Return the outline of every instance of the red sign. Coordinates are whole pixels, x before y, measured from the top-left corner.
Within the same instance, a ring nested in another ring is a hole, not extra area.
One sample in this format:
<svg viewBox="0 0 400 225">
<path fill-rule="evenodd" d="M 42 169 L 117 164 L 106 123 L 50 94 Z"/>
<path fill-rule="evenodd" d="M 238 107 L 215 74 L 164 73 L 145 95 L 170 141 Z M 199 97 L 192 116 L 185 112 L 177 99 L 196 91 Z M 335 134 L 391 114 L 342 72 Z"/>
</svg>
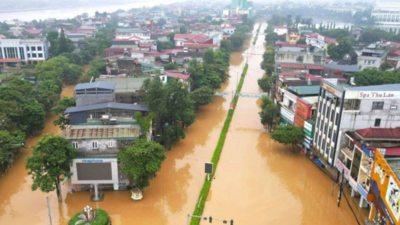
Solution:
<svg viewBox="0 0 400 225">
<path fill-rule="evenodd" d="M 296 116 L 299 116 L 303 118 L 303 123 L 304 125 L 304 120 L 306 120 L 310 118 L 311 112 L 311 105 L 301 100 L 301 98 L 297 98 L 296 107 Z"/>
<path fill-rule="evenodd" d="M 301 127 L 303 128 L 304 126 L 304 122 L 305 120 L 300 116 L 296 114 L 294 120 L 294 126 Z"/>
</svg>

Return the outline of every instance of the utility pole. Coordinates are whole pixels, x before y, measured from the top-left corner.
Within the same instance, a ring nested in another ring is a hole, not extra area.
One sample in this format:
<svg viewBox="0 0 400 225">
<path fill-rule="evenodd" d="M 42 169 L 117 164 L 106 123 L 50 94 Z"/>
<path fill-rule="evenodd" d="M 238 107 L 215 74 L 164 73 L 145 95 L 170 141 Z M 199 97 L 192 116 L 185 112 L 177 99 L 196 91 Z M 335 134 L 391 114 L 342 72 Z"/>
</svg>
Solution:
<svg viewBox="0 0 400 225">
<path fill-rule="evenodd" d="M 50 207 L 49 201 L 49 197 L 48 196 L 46 197 L 47 203 L 48 213 L 49 217 L 50 225 L 52 225 L 52 219 Z"/>
<path fill-rule="evenodd" d="M 340 203 L 343 192 L 343 177 L 344 179 L 343 175 L 343 171 L 341 174 L 341 176 L 342 180 L 341 178 L 340 188 L 338 194 L 338 202 L 337 206 L 340 207 Z"/>
</svg>

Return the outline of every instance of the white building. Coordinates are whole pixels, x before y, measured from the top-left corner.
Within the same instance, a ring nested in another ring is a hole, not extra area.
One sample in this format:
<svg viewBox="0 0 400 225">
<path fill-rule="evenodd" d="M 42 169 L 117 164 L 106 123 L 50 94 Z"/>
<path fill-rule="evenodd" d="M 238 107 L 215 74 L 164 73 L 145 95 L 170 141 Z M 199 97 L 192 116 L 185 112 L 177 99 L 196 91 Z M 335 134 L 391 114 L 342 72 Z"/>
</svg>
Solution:
<svg viewBox="0 0 400 225">
<path fill-rule="evenodd" d="M 377 23 L 381 24 L 390 25 L 400 25 L 400 1 L 395 1 L 397 2 L 377 2 L 374 7 L 374 8 L 371 13 L 371 17 L 373 17 Z"/>
<path fill-rule="evenodd" d="M 344 136 L 346 131 L 352 131 L 359 129 L 371 127 L 381 128 L 400 127 L 400 110 L 398 106 L 400 105 L 400 84 L 381 85 L 357 87 L 345 87 L 337 85 L 337 79 L 325 79 L 321 81 L 320 95 L 318 102 L 318 107 L 313 146 L 317 153 L 321 155 L 323 159 L 331 165 L 336 165 L 336 160 L 340 150 L 340 146 L 344 145 L 345 140 Z"/>
<path fill-rule="evenodd" d="M 360 70 L 363 70 L 367 68 L 380 68 L 381 65 L 386 61 L 387 53 L 388 53 L 386 49 L 378 43 L 373 43 L 368 46 L 362 50 L 360 55 L 358 56 L 357 60 L 357 64 Z"/>
<path fill-rule="evenodd" d="M 47 41 L 43 40 L 35 39 L 28 39 L 24 40 L 18 39 L 0 39 L 0 59 L 18 59 L 24 65 L 31 64 L 35 64 L 48 58 L 48 45 Z"/>
<path fill-rule="evenodd" d="M 132 37 L 138 37 L 142 39 L 150 39 L 150 33 L 149 31 L 145 31 L 141 29 L 129 28 L 117 28 L 115 32 L 115 39 L 128 39 Z"/>
<path fill-rule="evenodd" d="M 292 28 L 289 26 L 274 26 L 274 30 L 273 32 L 280 36 L 283 35 L 287 34 L 289 28 Z"/>
</svg>

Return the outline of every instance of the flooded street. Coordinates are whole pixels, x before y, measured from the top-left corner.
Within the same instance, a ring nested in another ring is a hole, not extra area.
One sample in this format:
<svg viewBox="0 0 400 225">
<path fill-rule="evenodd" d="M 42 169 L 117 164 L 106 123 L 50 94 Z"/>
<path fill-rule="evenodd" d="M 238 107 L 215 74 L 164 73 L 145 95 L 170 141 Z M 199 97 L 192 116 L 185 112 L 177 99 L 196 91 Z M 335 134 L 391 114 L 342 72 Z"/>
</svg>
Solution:
<svg viewBox="0 0 400 225">
<path fill-rule="evenodd" d="M 236 109 L 217 171 L 207 201 L 204 215 L 225 219 L 234 219 L 236 224 L 355 224 L 355 220 L 346 204 L 342 204 L 339 209 L 336 205 L 336 193 L 330 197 L 331 181 L 322 173 L 303 155 L 293 154 L 291 150 L 270 140 L 268 134 L 259 121 L 257 100 L 250 98 L 240 98 Z M 139 202 L 132 202 L 129 191 L 106 191 L 103 202 L 94 203 L 89 201 L 92 192 L 84 192 L 68 193 L 68 184 L 63 185 L 63 202 L 58 203 L 55 191 L 47 194 L 37 191 L 31 191 L 32 180 L 25 169 L 25 158 L 31 155 L 31 149 L 45 133 L 60 133 L 59 129 L 53 123 L 55 116 L 49 115 L 46 121 L 45 129 L 27 140 L 27 145 L 14 165 L 0 181 L 0 224 L 27 224 L 38 225 L 49 224 L 48 214 L 45 197 L 50 196 L 50 207 L 53 219 L 53 225 L 67 224 L 70 217 L 87 205 L 92 207 L 105 209 L 110 215 L 113 225 L 131 224 L 146 225 L 150 224 L 159 225 L 169 224 L 171 225 L 186 224 L 187 214 L 193 212 L 204 178 L 204 162 L 210 161 L 227 114 L 232 96 L 225 97 L 215 96 L 212 103 L 198 110 L 196 120 L 186 131 L 186 139 L 174 144 L 155 179 L 151 181 L 150 187 L 146 189 L 144 199 Z M 258 92 L 257 79 L 263 75 L 260 65 L 263 51 L 263 43 L 264 36 L 260 35 L 255 47 L 249 47 L 249 69 L 241 92 Z M 230 79 L 222 87 L 220 91 L 234 92 L 246 58 L 237 52 L 231 55 Z M 68 86 L 62 91 L 63 96 L 73 96 L 73 86 Z M 244 52 L 251 43 L 249 37 L 241 51 Z M 265 27 L 265 23 L 261 29 L 261 34 Z"/>
<path fill-rule="evenodd" d="M 151 181 L 150 187 L 145 190 L 145 198 L 139 202 L 133 202 L 130 198 L 130 191 L 107 191 L 103 202 L 94 203 L 89 201 L 92 192 L 82 192 L 68 193 L 68 184 L 63 185 L 63 203 L 58 203 L 55 191 L 47 194 L 37 191 L 31 191 L 32 180 L 25 169 L 25 157 L 32 155 L 30 146 L 34 146 L 44 133 L 60 133 L 59 129 L 52 124 L 56 117 L 52 115 L 48 116 L 44 130 L 39 132 L 27 141 L 27 146 L 14 165 L 5 176 L 0 178 L 0 224 L 29 224 L 36 225 L 49 224 L 48 213 L 46 203 L 46 196 L 50 196 L 50 206 L 53 219 L 53 225 L 60 225 L 67 224 L 69 219 L 77 212 L 82 210 L 84 206 L 89 205 L 94 208 L 104 208 L 110 215 L 113 225 L 130 224 L 153 224 L 157 225 L 172 224 L 186 224 L 187 213 L 192 213 L 204 180 L 204 162 L 210 161 L 229 108 L 231 96 L 215 96 L 211 104 L 201 107 L 197 112 L 196 120 L 186 131 L 186 139 L 174 144 L 171 151 L 167 152 L 167 156 L 157 177 Z M 230 69 L 231 78 L 223 85 L 220 91 L 234 91 L 243 66 L 243 56 L 239 53 L 232 53 L 232 65 Z M 69 97 L 73 96 L 73 86 L 67 86 L 61 95 Z M 245 43 L 249 45 L 250 39 Z"/>
<path fill-rule="evenodd" d="M 218 219 L 234 219 L 236 224 L 357 224 L 347 204 L 343 202 L 340 207 L 337 207 L 337 188 L 333 196 L 330 195 L 332 183 L 314 164 L 303 155 L 292 153 L 290 145 L 286 148 L 270 139 L 268 134 L 260 122 L 258 112 L 260 111 L 257 99 L 241 97 L 238 102 L 225 143 L 225 144 L 206 204 L 203 216 L 211 216 Z M 263 45 L 264 36 L 262 32 L 267 26 L 263 24 L 255 47 L 251 46 L 245 53 L 249 53 L 249 69 L 241 92 L 259 92 L 257 80 L 263 76 L 264 71 L 260 69 L 260 64 L 264 50 Z M 200 224 L 208 224 L 207 221 Z"/>
</svg>

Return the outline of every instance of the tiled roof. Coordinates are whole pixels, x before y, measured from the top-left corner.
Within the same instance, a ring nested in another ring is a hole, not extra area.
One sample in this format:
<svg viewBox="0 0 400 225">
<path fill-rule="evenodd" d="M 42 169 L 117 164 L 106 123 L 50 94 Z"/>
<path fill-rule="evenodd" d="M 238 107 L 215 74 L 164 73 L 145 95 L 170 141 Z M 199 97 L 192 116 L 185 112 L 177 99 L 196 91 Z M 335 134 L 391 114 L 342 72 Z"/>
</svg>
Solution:
<svg viewBox="0 0 400 225">
<path fill-rule="evenodd" d="M 282 63 L 280 64 L 281 68 L 292 68 L 301 69 L 305 69 L 305 65 L 303 64 L 287 63 Z"/>
<path fill-rule="evenodd" d="M 400 54 L 400 50 L 396 50 L 391 52 L 388 54 L 391 56 L 399 56 Z"/>
<path fill-rule="evenodd" d="M 367 128 L 363 129 L 360 129 L 355 131 L 356 135 L 357 135 L 364 139 L 400 139 L 400 128 Z"/>
<path fill-rule="evenodd" d="M 27 29 L 24 31 L 30 34 L 40 34 L 42 31 L 42 29 Z"/>
<path fill-rule="evenodd" d="M 139 137 L 139 127 L 135 126 L 113 127 L 113 124 L 108 126 L 81 126 L 74 128 L 74 126 L 63 131 L 63 136 L 68 139 L 110 139 L 108 138 L 117 139 L 135 139 Z"/>
<path fill-rule="evenodd" d="M 323 70 L 324 68 L 324 66 L 322 65 L 308 65 L 308 69 L 319 70 Z"/>
<path fill-rule="evenodd" d="M 218 47 L 218 46 L 214 44 L 210 44 L 196 43 L 185 43 L 184 46 L 187 47 L 204 47 L 213 48 Z"/>
<path fill-rule="evenodd" d="M 185 80 L 189 79 L 189 75 L 182 74 L 178 73 L 174 73 L 165 71 L 165 75 L 169 77 L 177 78 Z"/>
</svg>

